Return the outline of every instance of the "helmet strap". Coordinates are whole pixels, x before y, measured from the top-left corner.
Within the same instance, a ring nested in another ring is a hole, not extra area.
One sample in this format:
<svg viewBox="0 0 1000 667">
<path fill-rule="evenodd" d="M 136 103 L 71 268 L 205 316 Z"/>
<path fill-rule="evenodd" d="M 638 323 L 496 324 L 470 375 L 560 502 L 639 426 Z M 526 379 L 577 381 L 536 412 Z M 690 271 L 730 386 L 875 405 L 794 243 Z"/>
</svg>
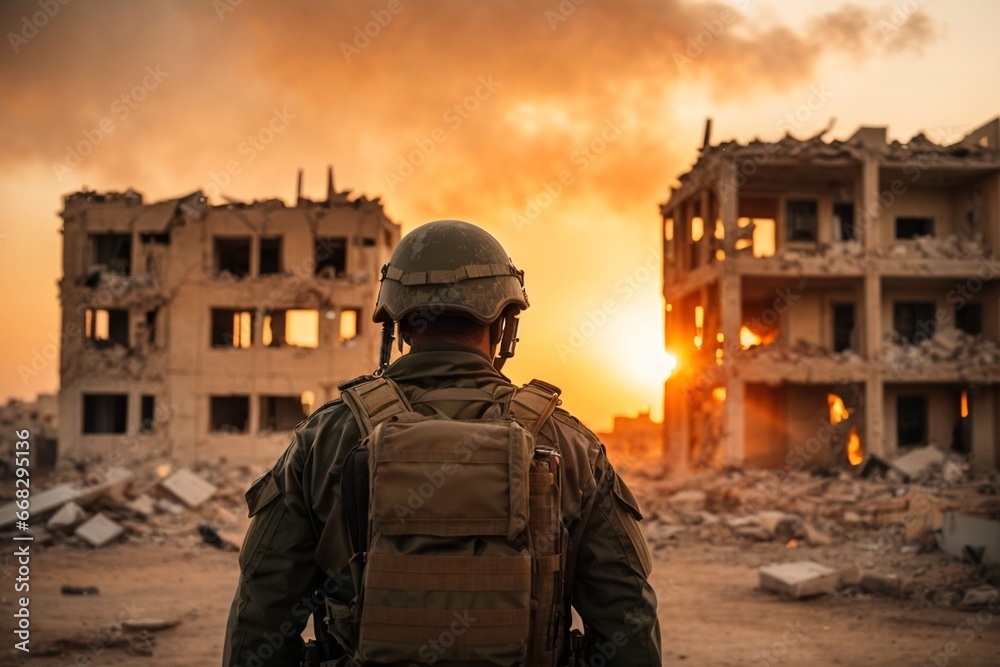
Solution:
<svg viewBox="0 0 1000 667">
<path fill-rule="evenodd" d="M 379 365 L 374 374 L 376 376 L 381 376 L 389 366 L 392 347 L 395 336 L 395 324 L 391 319 L 383 320 L 382 327 L 382 333 L 379 357 Z"/>
<path fill-rule="evenodd" d="M 498 355 L 494 360 L 493 364 L 497 372 L 501 370 L 507 359 L 514 356 L 516 343 L 518 342 L 517 333 L 518 325 L 519 321 L 517 316 L 518 312 L 516 308 L 511 307 L 506 310 L 502 316 L 502 331 Z"/>
</svg>

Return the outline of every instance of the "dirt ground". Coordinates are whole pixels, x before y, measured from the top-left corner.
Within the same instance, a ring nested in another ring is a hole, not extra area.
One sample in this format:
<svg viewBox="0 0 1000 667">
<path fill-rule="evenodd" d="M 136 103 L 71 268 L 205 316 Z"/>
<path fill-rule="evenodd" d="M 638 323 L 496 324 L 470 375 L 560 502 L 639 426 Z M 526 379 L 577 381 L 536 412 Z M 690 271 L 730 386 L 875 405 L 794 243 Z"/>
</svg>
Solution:
<svg viewBox="0 0 1000 667">
<path fill-rule="evenodd" d="M 923 600 L 877 597 L 850 590 L 803 601 L 786 600 L 757 589 L 757 565 L 790 560 L 789 548 L 779 544 L 706 544 L 690 538 L 657 548 L 654 582 L 659 598 L 666 664 L 735 666 L 756 665 L 1000 665 L 1000 619 L 987 609 L 964 612 Z M 12 582 L 15 570 L 10 555 L 1 558 L 3 586 L 0 601 L 0 634 L 7 644 L 0 653 L 0 664 L 27 664 L 37 667 L 64 667 L 84 665 L 189 667 L 220 664 L 225 623 L 237 575 L 236 553 L 199 544 L 196 534 L 158 544 L 138 537 L 99 550 L 59 544 L 34 554 L 31 564 L 31 660 L 13 649 L 13 615 L 16 605 Z M 180 626 L 156 633 L 151 656 L 137 656 L 103 641 L 102 628 L 136 618 L 180 619 Z M 929 575 L 946 566 L 943 554 L 931 553 L 910 556 Z M 59 638 L 78 637 L 82 645 L 45 658 L 37 654 Z M 64 596 L 59 590 L 66 584 L 96 586 L 100 592 L 94 596 Z M 793 558 L 830 558 L 820 548 L 800 547 Z"/>
</svg>

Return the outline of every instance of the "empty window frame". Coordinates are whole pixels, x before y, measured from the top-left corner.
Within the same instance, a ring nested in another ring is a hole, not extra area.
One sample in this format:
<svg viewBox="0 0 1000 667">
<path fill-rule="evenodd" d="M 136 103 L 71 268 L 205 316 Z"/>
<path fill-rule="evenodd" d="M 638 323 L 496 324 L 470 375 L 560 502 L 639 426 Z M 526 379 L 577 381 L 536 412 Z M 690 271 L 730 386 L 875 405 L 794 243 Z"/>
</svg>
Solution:
<svg viewBox="0 0 1000 667">
<path fill-rule="evenodd" d="M 237 278 L 247 276 L 250 272 L 250 253 L 251 239 L 247 237 L 215 237 L 214 242 L 214 270 L 217 275 L 227 273 Z"/>
<path fill-rule="evenodd" d="M 854 216 L 854 203 L 835 203 L 833 206 L 833 214 L 832 218 L 833 226 L 833 239 L 836 241 L 851 241 L 856 239 L 856 234 Z"/>
<path fill-rule="evenodd" d="M 916 446 L 921 446 L 927 443 L 927 397 L 923 395 L 899 395 L 896 400 L 897 420 L 897 443 L 899 447 Z"/>
<path fill-rule="evenodd" d="M 140 424 L 139 429 L 141 433 L 150 433 L 155 431 L 155 397 L 152 395 L 141 395 L 141 402 Z"/>
<path fill-rule="evenodd" d="M 306 415 L 301 396 L 285 396 L 263 395 L 259 397 L 260 417 L 260 431 L 291 431 Z"/>
<path fill-rule="evenodd" d="M 346 272 L 347 242 L 346 237 L 317 237 L 314 246 L 314 260 L 315 274 L 327 277 L 343 277 Z"/>
<path fill-rule="evenodd" d="M 282 253 L 282 237 L 265 237 L 260 239 L 259 244 L 259 275 L 267 275 L 280 273 L 282 269 L 281 257 Z"/>
<path fill-rule="evenodd" d="M 126 432 L 128 412 L 128 396 L 124 394 L 83 394 L 83 421 L 82 430 L 83 434 L 122 434 Z"/>
<path fill-rule="evenodd" d="M 340 316 L 339 337 L 341 341 L 346 341 L 351 340 L 360 335 L 360 309 L 356 308 L 345 308 L 340 310 Z"/>
<path fill-rule="evenodd" d="M 248 432 L 249 414 L 249 395 L 231 395 L 227 396 L 210 396 L 210 431 L 217 433 L 244 433 Z"/>
<path fill-rule="evenodd" d="M 787 200 L 786 205 L 786 226 L 787 240 L 791 242 L 813 242 L 817 240 L 818 215 L 817 200 Z"/>
<path fill-rule="evenodd" d="M 895 239 L 913 239 L 922 236 L 933 236 L 934 220 L 930 217 L 918 217 L 902 216 L 895 219 Z"/>
<path fill-rule="evenodd" d="M 90 234 L 91 258 L 91 269 L 99 268 L 122 275 L 131 275 L 132 238 L 130 234 L 112 233 Z"/>
<path fill-rule="evenodd" d="M 835 352 L 841 352 L 847 350 L 855 349 L 855 322 L 856 311 L 855 304 L 851 303 L 841 303 L 832 305 L 833 317 L 833 348 Z"/>
<path fill-rule="evenodd" d="M 978 335 L 982 333 L 983 311 L 981 302 L 968 302 L 963 304 L 955 304 L 955 324 L 956 328 L 970 335 Z"/>
<path fill-rule="evenodd" d="M 936 330 L 935 307 L 934 302 L 895 302 L 893 308 L 893 328 L 903 341 L 911 344 L 915 344 L 927 339 L 932 338 Z"/>
<path fill-rule="evenodd" d="M 290 309 L 292 310 L 277 310 L 266 313 L 263 318 L 262 335 L 262 342 L 265 346 L 274 347 L 285 345 L 308 348 L 317 348 L 319 344 L 319 311 L 313 310 Z"/>
<path fill-rule="evenodd" d="M 157 309 L 147 310 L 145 314 L 146 340 L 147 344 L 151 346 L 155 346 L 157 339 L 157 323 L 159 310 Z"/>
<path fill-rule="evenodd" d="M 105 348 L 115 346 L 129 347 L 129 316 L 127 310 L 119 309 L 86 309 L 85 314 L 85 336 L 88 342 L 92 347 Z"/>
<path fill-rule="evenodd" d="M 213 308 L 211 312 L 211 346 L 219 348 L 249 348 L 252 342 L 253 334 L 253 315 L 251 311 L 245 310 Z"/>
</svg>

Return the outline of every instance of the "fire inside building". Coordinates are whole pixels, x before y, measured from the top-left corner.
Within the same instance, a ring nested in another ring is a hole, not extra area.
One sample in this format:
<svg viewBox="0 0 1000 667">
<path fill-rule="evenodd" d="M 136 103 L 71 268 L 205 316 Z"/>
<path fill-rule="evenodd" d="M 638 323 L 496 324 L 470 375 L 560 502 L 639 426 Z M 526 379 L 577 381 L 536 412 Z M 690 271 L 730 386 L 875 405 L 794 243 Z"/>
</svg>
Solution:
<svg viewBox="0 0 1000 667">
<path fill-rule="evenodd" d="M 665 383 L 664 436 L 667 460 L 679 467 L 734 465 L 800 468 L 861 465 L 868 459 L 889 459 L 905 448 L 929 444 L 967 454 L 974 463 L 996 468 L 1000 460 L 1000 168 L 1000 119 L 994 119 L 953 144 L 939 145 L 920 134 L 906 143 L 887 142 L 885 127 L 863 127 L 846 141 L 825 141 L 820 135 L 807 140 L 710 144 L 707 137 L 698 160 L 662 206 L 666 348 L 678 357 L 678 368 Z"/>
<path fill-rule="evenodd" d="M 325 201 L 311 201 L 300 194 L 294 208 L 278 200 L 211 206 L 200 191 L 182 198 L 145 205 L 137 192 L 101 194 L 87 191 L 66 195 L 63 212 L 63 277 L 60 283 L 63 341 L 60 370 L 59 417 L 60 458 L 112 457 L 123 461 L 158 455 L 181 461 L 227 458 L 247 463 L 272 461 L 287 444 L 289 431 L 314 408 L 336 396 L 338 382 L 372 371 L 378 357 L 379 333 L 365 319 L 377 292 L 379 271 L 400 238 L 400 227 L 387 218 L 379 201 L 335 191 L 331 171 Z"/>
</svg>

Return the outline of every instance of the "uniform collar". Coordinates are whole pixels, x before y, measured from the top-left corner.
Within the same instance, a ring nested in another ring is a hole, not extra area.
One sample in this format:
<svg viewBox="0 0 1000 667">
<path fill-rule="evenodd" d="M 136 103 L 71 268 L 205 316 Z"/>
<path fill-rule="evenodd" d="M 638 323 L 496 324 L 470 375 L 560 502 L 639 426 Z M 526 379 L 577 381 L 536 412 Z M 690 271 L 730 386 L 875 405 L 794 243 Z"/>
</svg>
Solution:
<svg viewBox="0 0 1000 667">
<path fill-rule="evenodd" d="M 494 368 L 490 359 L 480 350 L 473 347 L 448 343 L 429 343 L 415 347 L 391 364 L 386 372 L 386 376 L 396 380 L 419 385 L 439 385 L 443 380 L 476 379 L 486 381 L 498 379 L 509 382 L 507 378 Z"/>
</svg>

